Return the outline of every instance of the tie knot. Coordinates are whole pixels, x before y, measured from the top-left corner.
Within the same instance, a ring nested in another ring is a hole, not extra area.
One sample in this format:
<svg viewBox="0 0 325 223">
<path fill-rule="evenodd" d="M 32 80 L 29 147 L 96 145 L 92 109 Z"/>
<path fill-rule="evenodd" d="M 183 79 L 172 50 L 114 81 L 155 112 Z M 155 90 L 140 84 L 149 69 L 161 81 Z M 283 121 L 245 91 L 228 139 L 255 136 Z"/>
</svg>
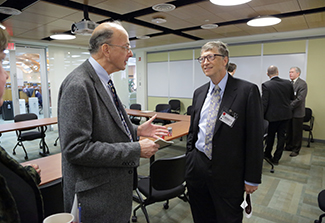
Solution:
<svg viewBox="0 0 325 223">
<path fill-rule="evenodd" d="M 219 94 L 221 89 L 220 88 L 217 84 L 213 89 L 212 92 L 213 95 Z"/>
</svg>

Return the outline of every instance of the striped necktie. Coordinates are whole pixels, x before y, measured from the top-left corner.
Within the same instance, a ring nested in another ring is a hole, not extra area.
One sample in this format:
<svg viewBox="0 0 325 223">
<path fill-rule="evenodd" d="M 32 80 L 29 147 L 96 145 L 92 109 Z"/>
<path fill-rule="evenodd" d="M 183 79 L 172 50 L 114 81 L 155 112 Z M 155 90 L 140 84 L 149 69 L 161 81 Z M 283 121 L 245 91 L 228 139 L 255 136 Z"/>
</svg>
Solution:
<svg viewBox="0 0 325 223">
<path fill-rule="evenodd" d="M 115 104 L 116 107 L 120 116 L 122 123 L 124 126 L 127 133 L 129 137 L 131 142 L 133 142 L 133 139 L 130 131 L 127 125 L 121 110 L 120 107 L 119 101 L 116 93 L 116 90 L 111 79 L 108 82 L 108 86 L 112 94 Z"/>
<path fill-rule="evenodd" d="M 219 108 L 221 100 L 220 89 L 218 85 L 216 85 L 213 90 L 209 107 L 207 120 L 206 129 L 206 133 L 204 151 L 205 153 L 209 159 L 212 159 L 212 141 L 215 125 L 217 118 Z"/>
</svg>

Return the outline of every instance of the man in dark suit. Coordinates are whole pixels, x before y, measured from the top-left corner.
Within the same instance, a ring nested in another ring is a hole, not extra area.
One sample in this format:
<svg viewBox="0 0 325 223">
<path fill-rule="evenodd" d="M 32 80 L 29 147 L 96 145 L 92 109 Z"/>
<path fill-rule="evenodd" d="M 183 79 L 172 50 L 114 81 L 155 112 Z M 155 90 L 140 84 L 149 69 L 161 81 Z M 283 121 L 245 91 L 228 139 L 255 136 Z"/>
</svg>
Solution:
<svg viewBox="0 0 325 223">
<path fill-rule="evenodd" d="M 219 41 L 213 41 L 205 44 L 201 50 L 201 55 L 198 59 L 206 76 L 210 78 L 209 82 L 195 90 L 192 103 L 193 109 L 187 144 L 186 179 L 193 218 L 195 223 L 208 223 L 212 222 L 225 223 L 233 223 L 242 222 L 243 210 L 240 205 L 243 201 L 244 190 L 249 194 L 254 192 L 261 182 L 261 178 L 263 155 L 263 132 L 264 134 L 262 107 L 260 94 L 257 86 L 249 82 L 232 77 L 227 71 L 229 56 L 227 45 Z"/>
<path fill-rule="evenodd" d="M 268 159 L 272 162 L 277 165 L 282 155 L 285 143 L 285 134 L 287 126 L 288 121 L 292 118 L 292 111 L 290 105 L 291 102 L 294 98 L 293 86 L 289 80 L 285 80 L 278 77 L 278 67 L 271 65 L 267 71 L 267 75 L 269 76 L 270 80 L 262 84 L 262 101 L 263 105 L 264 117 L 269 123 L 268 128 L 268 134 L 266 142 L 266 146 L 264 154 L 264 157 Z M 275 134 L 277 134 L 277 145 L 276 150 L 273 158 L 271 153 L 274 145 Z"/>
<path fill-rule="evenodd" d="M 296 67 L 292 67 L 289 72 L 290 78 L 293 83 L 294 93 L 294 99 L 291 103 L 291 108 L 293 112 L 293 118 L 289 122 L 288 126 L 287 133 L 286 145 L 285 150 L 292 151 L 290 155 L 292 158 L 298 155 L 300 151 L 302 143 L 303 129 L 303 121 L 305 114 L 305 101 L 307 94 L 307 83 L 303 80 L 300 77 L 301 72 L 300 68 Z"/>
<path fill-rule="evenodd" d="M 133 184 L 136 174 L 135 169 L 139 164 L 140 157 L 149 158 L 157 151 L 159 145 L 148 139 L 137 141 L 138 136 L 148 136 L 156 138 L 160 135 L 168 135 L 165 127 L 151 124 L 155 116 L 140 126 L 132 125 L 111 81 L 111 73 L 125 69 L 128 59 L 133 56 L 130 46 L 128 34 L 119 23 L 102 23 L 94 30 L 90 40 L 90 50 L 91 57 L 69 74 L 63 82 L 60 88 L 58 106 L 58 117 L 59 133 L 62 151 L 62 168 L 65 211 L 70 213 L 75 194 L 81 207 L 82 222 L 118 222 L 125 223 L 129 221 L 131 213 Z"/>
</svg>

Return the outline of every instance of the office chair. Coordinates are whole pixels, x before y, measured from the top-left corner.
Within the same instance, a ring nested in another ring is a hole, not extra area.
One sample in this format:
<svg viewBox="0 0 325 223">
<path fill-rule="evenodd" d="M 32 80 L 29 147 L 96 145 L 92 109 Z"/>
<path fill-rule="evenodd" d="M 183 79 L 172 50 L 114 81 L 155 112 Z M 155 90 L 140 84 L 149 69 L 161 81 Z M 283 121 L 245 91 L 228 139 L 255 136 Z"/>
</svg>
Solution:
<svg viewBox="0 0 325 223">
<path fill-rule="evenodd" d="M 311 109 L 306 107 L 305 110 L 305 116 L 303 121 L 304 123 L 309 122 L 309 124 L 303 124 L 303 130 L 309 132 L 308 141 L 307 147 L 310 147 L 310 142 L 314 142 L 312 130 L 313 130 L 314 120 L 314 116 L 312 115 L 312 111 Z"/>
<path fill-rule="evenodd" d="M 322 190 L 318 195 L 318 205 L 320 209 L 324 212 L 325 212 L 325 190 Z M 325 213 L 324 213 L 320 215 L 318 220 L 315 220 L 314 223 L 320 223 L 322 222 L 322 218 L 325 217 Z"/>
<path fill-rule="evenodd" d="M 129 117 L 132 123 L 138 125 L 140 124 L 141 118 L 141 117 L 132 116 L 130 115 Z M 130 109 L 141 110 L 141 104 L 131 104 L 130 107 Z"/>
<path fill-rule="evenodd" d="M 168 104 L 157 104 L 155 110 L 156 112 L 160 112 L 171 113 L 171 106 Z M 169 124 L 172 122 L 168 120 L 156 119 L 152 121 L 154 122 L 152 123 L 158 124 L 156 123 L 160 123 L 164 125 Z"/>
<path fill-rule="evenodd" d="M 180 114 L 180 106 L 181 108 L 180 100 L 174 99 L 170 100 L 169 99 L 169 104 L 171 107 L 171 113 Z"/>
<path fill-rule="evenodd" d="M 266 145 L 266 141 L 268 133 L 268 124 L 269 124 L 267 120 L 264 120 L 264 128 L 263 143 L 264 144 L 263 147 L 263 152 L 265 149 Z M 268 162 L 266 163 L 269 163 L 271 166 L 270 172 L 273 173 L 274 173 L 274 165 L 270 159 L 264 156 L 264 160 Z"/>
<path fill-rule="evenodd" d="M 43 198 L 44 212 L 44 216 L 45 218 L 53 214 L 59 213 L 63 213 L 64 211 L 63 193 L 62 186 L 62 179 L 60 178 L 51 182 L 40 186 L 39 188 L 41 192 Z"/>
<path fill-rule="evenodd" d="M 25 148 L 23 144 L 23 141 L 31 141 L 37 139 L 41 139 L 39 145 L 40 149 L 42 149 L 44 145 L 43 144 L 45 136 L 45 133 L 41 131 L 40 127 L 36 128 L 32 128 L 21 130 L 17 130 L 16 133 L 17 137 L 17 141 L 18 141 L 13 150 L 13 155 L 17 155 L 15 151 L 17 146 L 22 146 L 23 149 L 25 153 L 25 160 L 29 159 Z M 14 122 L 18 122 L 36 119 L 38 119 L 38 117 L 36 114 L 32 113 L 26 113 L 24 114 L 20 114 L 15 116 L 14 118 Z M 34 129 L 38 129 L 33 131 L 30 131 Z"/>
<path fill-rule="evenodd" d="M 165 158 L 159 159 L 153 162 L 150 166 L 150 173 L 148 177 L 141 178 L 138 182 L 138 187 L 136 191 L 138 198 L 134 200 L 140 203 L 133 211 L 132 222 L 137 222 L 136 211 L 140 208 L 142 209 L 146 219 L 148 223 L 149 223 L 149 216 L 145 207 L 156 202 L 167 201 L 163 206 L 165 210 L 169 208 L 169 201 L 167 200 L 177 197 L 181 199 L 186 202 L 188 201 L 185 191 L 186 187 L 184 183 L 185 179 L 185 164 L 186 158 L 185 154 L 177 157 Z M 140 192 L 147 198 L 144 200 L 141 198 Z"/>
<path fill-rule="evenodd" d="M 185 115 L 190 115 L 191 117 L 193 110 L 193 106 L 191 105 L 187 107 L 187 109 L 186 113 L 183 114 Z"/>
</svg>

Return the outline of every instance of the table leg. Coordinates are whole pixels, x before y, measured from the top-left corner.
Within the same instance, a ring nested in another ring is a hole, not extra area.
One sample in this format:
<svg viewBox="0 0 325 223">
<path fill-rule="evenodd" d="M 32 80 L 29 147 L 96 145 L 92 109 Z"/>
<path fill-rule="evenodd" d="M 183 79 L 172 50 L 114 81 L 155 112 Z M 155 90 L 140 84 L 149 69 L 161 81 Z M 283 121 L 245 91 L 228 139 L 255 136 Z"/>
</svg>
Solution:
<svg viewBox="0 0 325 223">
<path fill-rule="evenodd" d="M 41 141 L 42 146 L 42 150 L 44 151 L 40 151 L 39 154 L 44 157 L 44 156 L 48 156 L 49 154 L 49 149 L 45 141 L 45 137 L 43 138 L 42 139 L 42 143 Z M 41 126 L 41 131 L 43 135 L 44 133 L 44 136 L 47 129 L 47 127 L 45 126 Z"/>
</svg>

